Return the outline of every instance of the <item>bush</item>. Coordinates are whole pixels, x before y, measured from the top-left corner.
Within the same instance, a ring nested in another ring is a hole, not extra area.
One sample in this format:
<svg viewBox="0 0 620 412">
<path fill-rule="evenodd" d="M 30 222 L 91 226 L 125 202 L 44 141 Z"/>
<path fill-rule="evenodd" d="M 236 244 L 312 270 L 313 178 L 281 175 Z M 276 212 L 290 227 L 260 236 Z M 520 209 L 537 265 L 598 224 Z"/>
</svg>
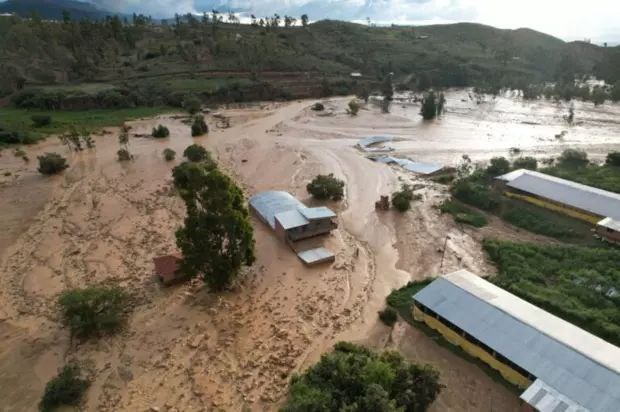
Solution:
<svg viewBox="0 0 620 412">
<path fill-rule="evenodd" d="M 324 200 L 331 199 L 337 201 L 341 200 L 344 195 L 344 188 L 345 184 L 342 180 L 335 178 L 333 174 L 327 175 L 317 175 L 314 180 L 307 185 L 307 191 L 314 197 L 319 200 Z"/>
<path fill-rule="evenodd" d="M 47 153 L 42 156 L 38 156 L 39 165 L 38 171 L 42 174 L 47 175 L 51 175 L 59 173 L 69 167 L 66 163 L 66 159 L 56 153 Z"/>
<path fill-rule="evenodd" d="M 616 166 L 620 167 L 620 152 L 609 152 L 606 158 L 606 165 L 609 166 Z"/>
<path fill-rule="evenodd" d="M 565 149 L 561 155 L 558 159 L 558 166 L 565 168 L 573 168 L 573 169 L 582 167 L 587 166 L 589 162 L 587 152 L 575 149 Z"/>
<path fill-rule="evenodd" d="M 348 113 L 354 116 L 356 116 L 358 113 L 360 109 L 360 107 L 359 103 L 355 100 L 351 100 L 348 104 Z"/>
<path fill-rule="evenodd" d="M 413 199 L 414 201 L 414 196 L 413 191 L 409 185 L 403 185 L 400 191 L 393 193 L 391 201 L 393 206 L 400 212 L 404 212 L 410 209 L 410 204 Z"/>
<path fill-rule="evenodd" d="M 203 146 L 196 144 L 188 146 L 185 150 L 183 154 L 187 159 L 193 162 L 199 162 L 204 160 L 211 155 L 209 153 Z"/>
<path fill-rule="evenodd" d="M 165 148 L 163 152 L 164 159 L 167 161 L 171 161 L 175 159 L 176 153 L 175 151 L 169 148 Z"/>
<path fill-rule="evenodd" d="M 191 130 L 192 137 L 201 136 L 207 133 L 208 133 L 209 129 L 208 126 L 205 121 L 203 116 L 196 116 L 192 125 Z"/>
<path fill-rule="evenodd" d="M 123 313 L 127 305 L 127 295 L 120 287 L 100 287 L 96 286 L 82 289 L 74 289 L 63 293 L 59 298 L 59 302 L 64 320 L 71 330 L 72 335 L 81 337 L 85 337 L 106 332 L 112 332 L 120 327 L 123 319 Z"/>
<path fill-rule="evenodd" d="M 420 115 L 422 116 L 424 120 L 430 120 L 436 117 L 441 115 L 444 111 L 445 105 L 445 97 L 443 93 L 436 94 L 434 91 L 429 91 L 422 99 Z"/>
<path fill-rule="evenodd" d="M 510 162 L 506 158 L 502 157 L 495 157 L 490 160 L 490 165 L 486 168 L 486 172 L 488 176 L 495 177 L 508 173 L 510 170 Z"/>
<path fill-rule="evenodd" d="M 128 150 L 123 148 L 124 149 L 119 149 L 117 152 L 117 156 L 119 161 L 128 161 L 133 159 L 133 157 Z"/>
<path fill-rule="evenodd" d="M 43 127 L 51 124 L 51 116 L 47 115 L 32 115 L 31 117 L 34 127 L 39 128 L 39 127 Z"/>
<path fill-rule="evenodd" d="M 79 366 L 73 365 L 67 365 L 60 370 L 59 374 L 47 383 L 44 394 L 39 404 L 39 410 L 43 412 L 48 412 L 53 410 L 60 406 L 66 405 L 71 406 L 78 406 L 83 395 L 89 384 L 88 380 L 81 379 Z"/>
<path fill-rule="evenodd" d="M 164 138 L 169 137 L 170 133 L 168 128 L 160 124 L 157 128 L 153 128 L 152 132 L 152 136 L 156 138 Z"/>
<path fill-rule="evenodd" d="M 538 166 L 538 162 L 536 158 L 532 157 L 521 157 L 519 158 L 514 160 L 513 165 L 513 169 L 525 169 L 529 170 L 536 171 Z"/>
<path fill-rule="evenodd" d="M 382 322 L 386 325 L 389 326 L 393 326 L 396 322 L 398 318 L 396 310 L 390 307 L 388 307 L 383 310 L 379 312 L 379 317 Z"/>
<path fill-rule="evenodd" d="M 360 346 L 344 342 L 336 344 L 333 351 L 322 356 L 319 362 L 307 370 L 303 375 L 294 377 L 289 392 L 289 398 L 281 410 L 285 412 L 340 411 L 370 411 L 377 412 L 400 411 L 426 411 L 439 394 L 443 387 L 439 381 L 439 373 L 431 366 L 421 366 L 408 362 L 397 352 L 384 352 L 379 354 Z"/>
<path fill-rule="evenodd" d="M 485 183 L 477 181 L 473 174 L 472 177 L 460 179 L 455 182 L 452 187 L 451 190 L 453 197 L 465 203 L 476 207 L 483 210 L 491 211 L 497 209 L 500 204 L 501 199 L 499 194 L 495 192 Z"/>
<path fill-rule="evenodd" d="M 323 111 L 325 108 L 323 104 L 319 102 L 316 102 L 311 108 L 311 110 L 316 111 Z"/>
<path fill-rule="evenodd" d="M 183 108 L 187 111 L 192 115 L 193 115 L 201 111 L 202 106 L 201 102 L 198 98 L 194 97 L 187 97 L 183 102 Z"/>
</svg>

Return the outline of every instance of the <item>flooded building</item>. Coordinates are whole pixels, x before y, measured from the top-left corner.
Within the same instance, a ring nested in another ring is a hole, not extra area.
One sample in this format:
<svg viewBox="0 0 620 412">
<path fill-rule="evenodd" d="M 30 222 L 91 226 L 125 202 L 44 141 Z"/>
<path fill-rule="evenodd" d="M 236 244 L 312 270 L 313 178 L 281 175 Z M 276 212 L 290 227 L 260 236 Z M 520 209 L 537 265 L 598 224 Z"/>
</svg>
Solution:
<svg viewBox="0 0 620 412">
<path fill-rule="evenodd" d="M 277 236 L 298 252 L 295 242 L 321 235 L 328 234 L 338 226 L 335 221 L 336 215 L 331 209 L 324 207 L 315 207 L 311 208 L 306 206 L 288 192 L 280 191 L 265 191 L 254 196 L 249 200 L 250 209 L 265 223 L 270 226 Z M 334 255 L 323 248 L 318 248 L 298 253 L 299 258 L 307 264 L 315 264 L 334 260 Z M 305 252 L 313 252 L 303 254 Z"/>
<path fill-rule="evenodd" d="M 610 218 L 616 221 L 620 221 L 620 194 L 614 193 L 556 177 L 533 171 L 521 169 L 495 178 L 499 185 L 504 191 L 506 196 L 519 199 L 579 219 L 595 224 L 606 218 Z"/>
<path fill-rule="evenodd" d="M 620 245 L 620 220 L 615 220 L 608 217 L 598 222 L 596 228 L 597 234 L 603 239 L 609 242 L 615 243 Z"/>
<path fill-rule="evenodd" d="M 527 302 L 468 271 L 460 270 L 437 279 L 413 296 L 413 317 L 437 331 L 447 340 L 500 372 L 506 380 L 525 390 L 520 397 L 537 411 L 546 412 L 570 411 L 611 412 L 620 411 L 620 348 L 613 345 Z"/>
</svg>

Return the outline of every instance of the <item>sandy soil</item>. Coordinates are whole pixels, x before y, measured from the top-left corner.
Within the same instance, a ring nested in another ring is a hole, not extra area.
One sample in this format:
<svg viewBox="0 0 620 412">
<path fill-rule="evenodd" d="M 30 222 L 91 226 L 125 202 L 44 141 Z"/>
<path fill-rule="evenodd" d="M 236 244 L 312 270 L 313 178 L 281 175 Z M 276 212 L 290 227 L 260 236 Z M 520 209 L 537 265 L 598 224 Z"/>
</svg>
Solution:
<svg viewBox="0 0 620 412">
<path fill-rule="evenodd" d="M 440 216 L 435 206 L 447 196 L 445 187 L 405 174 L 394 168 L 368 161 L 353 146 L 357 138 L 376 133 L 392 133 L 399 128 L 401 141 L 422 147 L 420 158 L 455 163 L 463 152 L 458 140 L 435 145 L 424 129 L 437 136 L 441 133 L 399 113 L 384 116 L 371 106 L 354 119 L 343 112 L 348 98 L 327 101 L 332 117 L 311 112 L 311 101 L 222 109 L 233 120 L 231 129 L 213 129 L 209 136 L 192 140 L 188 126 L 174 116 L 132 122 L 133 133 L 144 134 L 161 122 L 171 129 L 170 139 L 131 138 L 130 151 L 136 155 L 135 161 L 121 165 L 115 160 L 117 129 L 96 138 L 96 150 L 71 154 L 54 139 L 26 149 L 32 160 L 28 165 L 5 150 L 0 158 L 0 259 L 0 337 L 0 397 L 5 411 L 33 410 L 48 379 L 68 360 L 82 361 L 92 381 L 84 410 L 137 411 L 157 407 L 161 410 L 275 410 L 284 397 L 291 374 L 312 364 L 338 340 L 350 339 L 379 348 L 396 348 L 410 358 L 438 366 L 447 387 L 433 407 L 435 411 L 519 410 L 518 397 L 493 381 L 476 366 L 456 357 L 410 326 L 400 323 L 393 331 L 378 323 L 376 315 L 390 291 L 410 281 L 465 267 L 482 274 L 493 272 L 479 245 L 485 235 L 550 241 L 526 235 L 495 220 L 482 231 L 456 226 L 449 216 Z M 324 241 L 338 255 L 334 265 L 308 269 L 254 217 L 258 261 L 244 272 L 236 289 L 221 295 L 208 294 L 199 282 L 163 290 L 152 276 L 152 257 L 175 250 L 174 231 L 182 222 L 184 207 L 171 188 L 170 172 L 175 162 L 165 163 L 160 152 L 168 146 L 180 153 L 193 141 L 203 143 L 249 195 L 268 189 L 288 190 L 310 205 L 304 186 L 316 173 L 332 172 L 347 181 L 346 201 L 328 205 L 339 212 L 339 229 Z M 131 291 L 133 308 L 124 332 L 96 341 L 72 342 L 59 320 L 55 304 L 59 292 L 75 286 L 116 283 Z M 373 206 L 380 194 L 388 194 L 406 180 L 418 185 L 423 198 L 408 214 L 376 213 Z M 41 177 L 36 172 L 36 154 L 54 150 L 67 156 L 72 167 L 59 177 Z M 477 122 L 471 112 L 452 112 L 445 119 L 447 129 Z M 476 158 L 490 157 L 499 150 L 484 137 Z M 586 148 L 605 149 L 615 144 L 605 142 Z M 546 153 L 560 152 L 562 144 L 550 145 Z M 503 135 L 497 134 L 498 147 L 503 147 Z"/>
</svg>

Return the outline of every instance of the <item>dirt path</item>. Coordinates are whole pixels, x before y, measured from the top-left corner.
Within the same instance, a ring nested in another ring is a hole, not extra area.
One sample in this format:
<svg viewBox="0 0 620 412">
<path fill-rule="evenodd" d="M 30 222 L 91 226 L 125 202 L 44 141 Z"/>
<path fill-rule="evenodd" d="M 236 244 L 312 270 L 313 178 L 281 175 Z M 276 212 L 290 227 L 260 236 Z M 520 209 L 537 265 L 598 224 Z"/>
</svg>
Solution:
<svg viewBox="0 0 620 412">
<path fill-rule="evenodd" d="M 170 139 L 131 138 L 130 149 L 136 160 L 123 165 L 116 162 L 116 129 L 96 138 L 97 149 L 76 154 L 67 152 L 54 138 L 27 150 L 31 160 L 44 151 L 56 151 L 67 156 L 72 167 L 61 176 L 47 178 L 37 175 L 34 162 L 26 163 L 4 150 L 0 159 L 0 206 L 4 212 L 0 221 L 0 314 L 0 396 L 6 411 L 33 410 L 48 379 L 68 360 L 82 361 L 93 382 L 85 404 L 85 410 L 136 411 L 157 407 L 161 410 L 275 410 L 283 400 L 291 374 L 312 364 L 338 340 L 362 341 L 376 347 L 395 347 L 416 361 L 433 363 L 445 372 L 445 383 L 449 385 L 433 408 L 439 410 L 503 410 L 517 410 L 516 397 L 473 365 L 455 357 L 409 326 L 399 325 L 393 332 L 378 323 L 376 312 L 383 307 L 386 294 L 410 280 L 433 276 L 463 267 L 485 274 L 492 271 L 479 244 L 484 234 L 521 238 L 524 234 L 497 222 L 481 231 L 459 227 L 447 216 L 441 216 L 435 206 L 447 196 L 445 187 L 406 175 L 396 169 L 368 161 L 353 146 L 356 139 L 393 127 L 419 129 L 404 115 L 381 115 L 375 110 L 363 110 L 355 119 L 345 114 L 346 98 L 326 102 L 335 115 L 325 116 L 312 112 L 307 101 L 222 110 L 232 120 L 230 129 L 217 129 L 213 118 L 207 117 L 212 130 L 208 137 L 191 139 L 188 125 L 173 116 L 131 122 L 133 134 L 148 134 L 159 122 L 171 128 Z M 337 256 L 335 265 L 308 269 L 254 217 L 258 261 L 244 273 L 236 289 L 221 295 L 208 295 L 199 282 L 163 290 L 152 276 L 152 257 L 175 250 L 174 230 L 183 223 L 184 207 L 171 188 L 170 172 L 185 147 L 195 141 L 203 144 L 215 154 L 221 166 L 241 184 L 248 195 L 267 189 L 288 190 L 310 205 L 304 185 L 317 173 L 334 173 L 347 181 L 346 202 L 328 205 L 339 213 L 339 229 L 325 240 Z M 55 303 L 60 292 L 74 287 L 109 283 L 119 284 L 131 291 L 134 307 L 125 330 L 117 335 L 83 343 L 71 342 L 58 317 Z M 421 199 L 409 214 L 375 213 L 374 201 L 407 181 L 420 186 Z M 177 160 L 167 164 L 160 153 L 168 146 L 177 151 Z M 492 409 L 485 409 L 490 398 L 494 402 Z"/>
</svg>

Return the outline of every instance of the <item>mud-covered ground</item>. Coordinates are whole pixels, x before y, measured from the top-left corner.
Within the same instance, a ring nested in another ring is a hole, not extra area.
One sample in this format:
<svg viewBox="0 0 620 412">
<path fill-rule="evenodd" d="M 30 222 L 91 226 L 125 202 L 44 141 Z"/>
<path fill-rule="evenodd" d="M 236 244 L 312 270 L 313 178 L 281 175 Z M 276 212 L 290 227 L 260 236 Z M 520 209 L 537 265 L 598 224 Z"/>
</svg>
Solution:
<svg viewBox="0 0 620 412">
<path fill-rule="evenodd" d="M 47 382 L 66 361 L 81 361 L 93 382 L 85 400 L 84 410 L 137 411 L 157 407 L 161 410 L 275 410 L 284 398 L 291 374 L 312 364 L 338 340 L 350 340 L 381 348 L 396 348 L 414 361 L 431 363 L 440 369 L 446 388 L 432 408 L 436 411 L 518 410 L 518 397 L 474 365 L 454 355 L 414 328 L 400 322 L 392 331 L 378 322 L 376 312 L 383 307 L 386 294 L 409 281 L 464 268 L 483 274 L 493 273 L 479 243 L 485 235 L 544 241 L 496 221 L 480 231 L 455 225 L 450 216 L 441 216 L 436 207 L 447 195 L 446 187 L 367 160 L 353 146 L 358 138 L 374 134 L 395 135 L 399 151 L 414 158 L 455 164 L 464 153 L 483 160 L 516 145 L 510 128 L 517 128 L 524 155 L 553 156 L 569 145 L 579 145 L 599 157 L 618 145 L 618 106 L 576 109 L 585 122 L 566 132 L 562 142 L 552 134 L 563 129 L 562 109 L 542 102 L 527 106 L 500 97 L 494 108 L 465 101 L 462 91 L 448 94 L 449 114 L 430 124 L 419 121 L 416 105 L 395 105 L 392 114 L 384 115 L 371 105 L 354 118 L 344 113 L 348 98 L 329 100 L 326 114 L 310 111 L 311 101 L 222 109 L 233 121 L 230 129 L 216 129 L 213 117 L 206 117 L 212 129 L 208 136 L 192 140 L 188 126 L 173 116 L 131 122 L 133 134 L 148 134 L 159 122 L 171 128 L 168 139 L 133 137 L 129 146 L 136 159 L 124 165 L 116 161 L 117 130 L 111 129 L 96 138 L 97 149 L 72 154 L 54 138 L 26 150 L 31 160 L 28 164 L 5 149 L 0 158 L 0 337 L 0 394 L 2 411 L 33 410 Z M 310 204 L 304 185 L 316 174 L 332 172 L 347 181 L 346 201 L 328 205 L 338 212 L 339 229 L 324 241 L 338 256 L 334 265 L 307 268 L 254 217 L 258 259 L 232 291 L 217 296 L 206 292 L 199 281 L 163 290 L 153 276 L 152 257 L 175 250 L 174 230 L 182 223 L 184 207 L 171 188 L 170 172 L 185 147 L 194 142 L 203 143 L 249 195 L 268 189 L 288 190 Z M 87 342 L 71 341 L 57 314 L 57 295 L 70 287 L 111 283 L 126 287 L 132 295 L 133 308 L 123 333 Z M 415 183 L 422 198 L 406 215 L 373 210 L 380 194 L 389 194 L 403 182 Z M 36 155 L 53 150 L 66 156 L 71 166 L 62 176 L 42 177 L 36 171 Z M 177 160 L 167 164 L 160 153 L 169 146 L 178 152 Z M 596 139 L 576 129 L 590 130 L 591 120 Z M 541 143 L 536 136 L 549 134 L 551 140 Z"/>
</svg>

